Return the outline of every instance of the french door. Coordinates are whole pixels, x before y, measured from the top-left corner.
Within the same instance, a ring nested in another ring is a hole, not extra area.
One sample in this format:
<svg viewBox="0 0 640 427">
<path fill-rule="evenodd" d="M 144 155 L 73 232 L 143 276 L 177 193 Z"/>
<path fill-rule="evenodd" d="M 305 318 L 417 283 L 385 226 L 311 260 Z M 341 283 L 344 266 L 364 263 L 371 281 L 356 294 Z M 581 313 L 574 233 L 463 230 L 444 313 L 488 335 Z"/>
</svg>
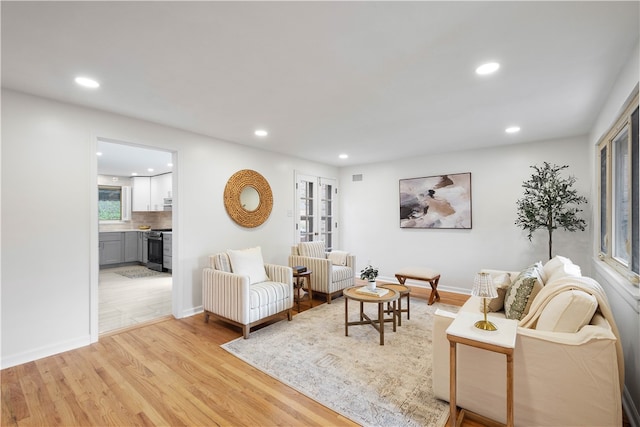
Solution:
<svg viewBox="0 0 640 427">
<path fill-rule="evenodd" d="M 337 187 L 335 179 L 326 178 L 296 173 L 296 194 L 295 198 L 297 211 L 296 234 L 297 242 L 324 241 L 326 250 L 330 251 L 338 240 L 338 226 L 336 217 L 337 207 Z"/>
</svg>

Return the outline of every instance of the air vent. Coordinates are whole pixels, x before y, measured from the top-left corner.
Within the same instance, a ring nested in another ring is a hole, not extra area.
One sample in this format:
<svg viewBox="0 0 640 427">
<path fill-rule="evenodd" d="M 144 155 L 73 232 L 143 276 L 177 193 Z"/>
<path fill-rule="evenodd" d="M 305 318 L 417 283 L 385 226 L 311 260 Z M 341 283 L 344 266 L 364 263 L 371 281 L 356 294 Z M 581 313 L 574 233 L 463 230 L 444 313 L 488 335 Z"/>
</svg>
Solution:
<svg viewBox="0 0 640 427">
<path fill-rule="evenodd" d="M 357 175 L 352 175 L 352 181 L 354 182 L 358 181 L 362 181 L 363 179 L 363 175 L 361 174 L 355 174 Z"/>
</svg>

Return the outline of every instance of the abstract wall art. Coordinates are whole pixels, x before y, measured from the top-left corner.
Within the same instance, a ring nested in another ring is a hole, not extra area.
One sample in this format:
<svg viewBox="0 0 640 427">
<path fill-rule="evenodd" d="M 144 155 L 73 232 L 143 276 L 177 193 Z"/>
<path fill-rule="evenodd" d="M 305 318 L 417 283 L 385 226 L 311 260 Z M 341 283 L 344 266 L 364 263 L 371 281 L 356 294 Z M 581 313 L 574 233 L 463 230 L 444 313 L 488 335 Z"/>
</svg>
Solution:
<svg viewBox="0 0 640 427">
<path fill-rule="evenodd" d="M 472 229 L 471 198 L 471 173 L 457 173 L 452 174 L 406 179 L 400 179 L 399 184 L 400 216 L 400 228 L 462 229 Z"/>
</svg>

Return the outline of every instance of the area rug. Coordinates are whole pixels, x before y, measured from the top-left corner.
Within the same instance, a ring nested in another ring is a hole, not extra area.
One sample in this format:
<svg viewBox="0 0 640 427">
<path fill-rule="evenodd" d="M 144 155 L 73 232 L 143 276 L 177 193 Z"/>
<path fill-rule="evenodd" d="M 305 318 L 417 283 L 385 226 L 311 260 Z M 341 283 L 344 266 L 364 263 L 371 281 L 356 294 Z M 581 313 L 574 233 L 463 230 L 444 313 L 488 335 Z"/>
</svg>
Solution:
<svg viewBox="0 0 640 427">
<path fill-rule="evenodd" d="M 122 270 L 115 271 L 115 273 L 131 279 L 152 277 L 159 276 L 166 276 L 170 273 L 161 272 L 149 269 L 143 266 L 134 266 L 129 268 Z"/>
<path fill-rule="evenodd" d="M 240 338 L 222 345 L 224 349 L 262 371 L 348 418 L 364 426 L 445 426 L 449 413 L 449 403 L 434 398 L 432 387 L 432 336 L 433 314 L 437 307 L 456 312 L 458 307 L 440 304 L 428 306 L 426 301 L 414 297 L 411 301 L 411 319 L 407 320 L 404 312 L 401 326 L 394 334 L 391 323 L 385 325 L 385 346 L 379 345 L 379 333 L 370 325 L 349 326 L 349 336 L 345 336 L 345 314 L 344 299 L 340 298 L 329 304 L 323 304 L 294 316 L 292 321 L 281 321 L 251 333 L 249 339 Z M 358 319 L 359 303 L 350 301 L 349 308 L 351 322 Z M 377 305 L 365 303 L 365 313 L 377 318 Z"/>
</svg>

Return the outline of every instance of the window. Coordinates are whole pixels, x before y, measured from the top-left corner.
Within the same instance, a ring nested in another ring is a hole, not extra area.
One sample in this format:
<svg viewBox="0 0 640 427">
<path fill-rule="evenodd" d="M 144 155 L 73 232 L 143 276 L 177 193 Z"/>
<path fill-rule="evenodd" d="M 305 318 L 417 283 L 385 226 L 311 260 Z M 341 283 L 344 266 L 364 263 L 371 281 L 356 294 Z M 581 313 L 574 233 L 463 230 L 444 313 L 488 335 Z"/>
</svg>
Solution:
<svg viewBox="0 0 640 427">
<path fill-rule="evenodd" d="M 122 187 L 102 186 L 98 186 L 98 201 L 99 219 L 100 221 L 109 220 L 122 220 Z"/>
<path fill-rule="evenodd" d="M 600 232 L 599 253 L 600 258 L 615 268 L 633 283 L 637 284 L 640 272 L 640 261 L 639 256 L 640 248 L 639 235 L 640 223 L 639 216 L 640 212 L 639 201 L 640 180 L 638 173 L 639 164 L 638 119 L 638 91 L 615 124 L 599 143 L 598 147 L 600 172 L 599 177 L 599 228 Z"/>
</svg>

